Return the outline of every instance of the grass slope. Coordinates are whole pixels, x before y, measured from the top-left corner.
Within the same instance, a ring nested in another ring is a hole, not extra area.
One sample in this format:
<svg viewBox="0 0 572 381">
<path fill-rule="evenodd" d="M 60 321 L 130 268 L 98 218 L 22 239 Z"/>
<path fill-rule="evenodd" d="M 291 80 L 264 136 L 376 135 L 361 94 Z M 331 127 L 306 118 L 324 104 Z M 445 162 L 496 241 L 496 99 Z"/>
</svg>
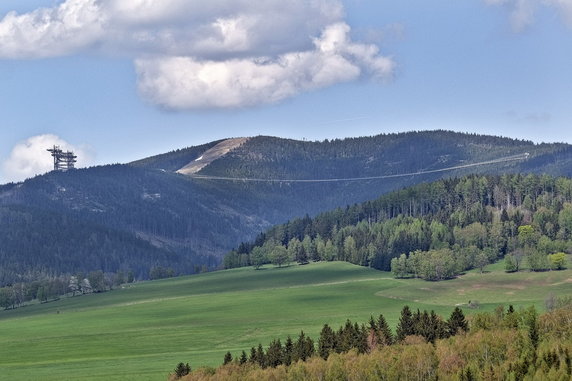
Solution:
<svg viewBox="0 0 572 381">
<path fill-rule="evenodd" d="M 260 342 L 265 346 L 273 338 L 297 335 L 302 329 L 316 339 L 324 322 L 339 327 L 347 318 L 365 323 L 370 315 L 384 314 L 392 327 L 396 325 L 401 307 L 406 303 L 414 308 L 433 309 L 443 315 L 448 315 L 454 305 L 477 299 L 485 310 L 509 301 L 516 306 L 541 305 L 547 294 L 572 295 L 572 270 L 561 272 L 505 274 L 493 265 L 490 272 L 483 274 L 472 272 L 456 280 L 434 283 L 412 280 L 394 280 L 390 274 L 344 263 L 318 263 L 309 265 L 255 270 L 247 268 L 173 279 L 135 284 L 109 293 L 70 298 L 56 302 L 0 312 L 0 380 L 163 380 L 179 361 L 190 362 L 193 367 L 204 365 L 219 365 L 227 349 L 236 354 Z"/>
</svg>

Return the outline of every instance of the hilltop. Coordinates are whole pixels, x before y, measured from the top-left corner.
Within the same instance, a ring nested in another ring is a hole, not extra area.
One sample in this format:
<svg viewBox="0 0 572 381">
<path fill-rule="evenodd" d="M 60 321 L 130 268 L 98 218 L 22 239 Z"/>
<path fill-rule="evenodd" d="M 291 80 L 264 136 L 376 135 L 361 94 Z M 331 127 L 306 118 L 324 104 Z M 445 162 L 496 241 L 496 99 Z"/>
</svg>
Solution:
<svg viewBox="0 0 572 381">
<path fill-rule="evenodd" d="M 20 183 L 0 186 L 0 217 L 3 227 L 0 232 L 0 260 L 7 265 L 0 271 L 0 286 L 23 280 L 99 270 L 109 273 L 132 270 L 139 279 L 147 278 L 152 266 L 169 267 L 180 274 L 216 268 L 225 252 L 273 225 L 303 215 L 313 216 L 323 211 L 372 199 L 396 189 L 441 178 L 474 173 L 547 173 L 555 175 L 572 175 L 572 147 L 565 144 L 538 144 L 514 139 L 439 131 L 428 131 L 310 142 L 262 136 L 231 141 L 239 142 L 210 157 L 204 166 L 192 166 L 206 159 L 208 151 L 230 142 L 223 140 L 147 158 L 128 164 L 102 166 L 65 172 L 52 172 Z M 343 179 L 376 177 L 366 181 L 308 182 L 255 182 L 242 179 L 297 180 Z M 214 180 L 218 177 L 242 180 Z M 457 168 L 438 172 L 434 170 Z"/>
</svg>

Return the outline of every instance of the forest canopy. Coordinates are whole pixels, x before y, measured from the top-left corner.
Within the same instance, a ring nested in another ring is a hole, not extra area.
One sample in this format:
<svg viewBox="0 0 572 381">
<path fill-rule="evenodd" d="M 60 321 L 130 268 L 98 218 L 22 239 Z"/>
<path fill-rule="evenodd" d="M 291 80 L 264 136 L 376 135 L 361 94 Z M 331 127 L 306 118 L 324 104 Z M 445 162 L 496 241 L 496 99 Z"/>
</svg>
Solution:
<svg viewBox="0 0 572 381">
<path fill-rule="evenodd" d="M 422 184 L 387 194 L 374 200 L 320 214 L 314 218 L 306 216 L 272 228 L 261 234 L 252 242 L 245 242 L 225 256 L 224 263 L 226 268 L 252 265 L 256 267 L 272 262 L 277 247 L 283 247 L 289 254 L 288 260 L 296 262 L 341 260 L 386 271 L 393 271 L 397 277 L 418 277 L 428 280 L 448 279 L 470 269 L 483 267 L 487 264 L 505 257 L 507 271 L 520 271 L 524 258 L 532 271 L 558 270 L 566 267 L 566 253 L 572 248 L 572 179 L 545 175 L 518 175 L 472 176 L 447 179 Z"/>
</svg>

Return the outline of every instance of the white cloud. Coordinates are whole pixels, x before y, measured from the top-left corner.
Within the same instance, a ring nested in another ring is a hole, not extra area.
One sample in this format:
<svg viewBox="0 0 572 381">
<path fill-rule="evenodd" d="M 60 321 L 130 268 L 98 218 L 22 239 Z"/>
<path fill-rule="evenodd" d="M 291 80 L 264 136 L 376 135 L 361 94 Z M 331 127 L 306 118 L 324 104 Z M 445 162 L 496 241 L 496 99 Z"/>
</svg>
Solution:
<svg viewBox="0 0 572 381">
<path fill-rule="evenodd" d="M 106 22 L 106 16 L 102 14 L 96 0 L 69 0 L 55 8 L 39 9 L 33 12 L 21 15 L 12 12 L 7 14 L 0 23 L 0 58 L 41 58 L 65 55 L 92 45 L 104 35 L 103 27 Z"/>
<path fill-rule="evenodd" d="M 343 23 L 338 23 L 327 27 L 319 38 L 314 39 L 314 49 L 306 51 L 283 54 L 276 58 L 252 58 L 221 61 L 202 61 L 187 57 L 174 57 L 136 60 L 136 66 L 139 77 L 139 88 L 142 95 L 151 101 L 168 108 L 179 109 L 241 107 L 277 102 L 296 95 L 301 92 L 315 90 L 338 83 L 355 80 L 364 75 L 381 79 L 390 77 L 394 68 L 394 61 L 380 55 L 377 46 L 354 43 L 349 38 L 350 27 Z"/>
<path fill-rule="evenodd" d="M 28 139 L 17 144 L 12 150 L 9 157 L 3 161 L 1 167 L 4 181 L 21 181 L 31 177 L 51 171 L 53 168 L 53 159 L 47 149 L 57 145 L 65 151 L 69 150 L 74 152 L 78 157 L 76 167 L 82 167 L 91 164 L 93 157 L 93 153 L 88 147 L 72 145 L 55 135 L 49 134 L 45 134 L 28 138 Z"/>
<path fill-rule="evenodd" d="M 555 7 L 559 12 L 567 24 L 572 27 L 572 0 L 544 0 L 544 3 Z"/>
<path fill-rule="evenodd" d="M 515 32 L 520 32 L 533 24 L 538 9 L 543 6 L 555 9 L 569 26 L 572 26 L 572 0 L 484 0 L 486 4 L 496 6 L 501 5 L 506 7 L 509 9 L 511 26 Z"/>
<path fill-rule="evenodd" d="M 0 22 L 0 58 L 43 58 L 96 50 L 104 53 L 138 55 L 154 54 L 195 56 L 204 59 L 218 59 L 239 52 L 249 55 L 275 54 L 307 47 L 310 42 L 308 37 L 319 33 L 325 26 L 343 19 L 343 8 L 339 0 L 268 0 L 264 1 L 236 0 L 68 0 L 52 8 L 43 8 L 20 15 L 13 12 L 6 15 Z"/>
<path fill-rule="evenodd" d="M 351 42 L 341 0 L 208 0 L 67 0 L 51 8 L 44 8 L 20 15 L 11 12 L 0 21 L 0 58 L 19 59 L 42 58 L 90 52 L 127 55 L 135 60 L 140 92 L 145 98 L 164 107 L 178 109 L 243 107 L 276 102 L 301 93 L 364 77 L 389 78 L 394 66 L 391 59 L 380 55 L 377 46 Z"/>
</svg>

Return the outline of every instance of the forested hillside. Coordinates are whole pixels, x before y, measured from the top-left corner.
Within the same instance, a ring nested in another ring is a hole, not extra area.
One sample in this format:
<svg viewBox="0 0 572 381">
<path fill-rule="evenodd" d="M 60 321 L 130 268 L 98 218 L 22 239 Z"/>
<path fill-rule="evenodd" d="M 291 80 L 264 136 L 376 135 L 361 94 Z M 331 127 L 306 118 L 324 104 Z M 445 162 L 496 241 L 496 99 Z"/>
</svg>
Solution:
<svg viewBox="0 0 572 381">
<path fill-rule="evenodd" d="M 572 180 L 568 178 L 518 174 L 497 176 L 471 176 L 421 184 L 385 195 L 375 200 L 320 214 L 314 218 L 306 216 L 272 228 L 259 236 L 252 243 L 244 243 L 225 257 L 225 267 L 251 265 L 257 266 L 272 261 L 278 264 L 295 260 L 302 263 L 312 260 L 341 260 L 386 271 L 392 270 L 399 277 L 414 276 L 429 280 L 448 279 L 466 270 L 485 265 L 506 256 L 507 271 L 518 271 L 524 257 L 532 271 L 564 268 L 564 253 L 572 250 Z"/>
<path fill-rule="evenodd" d="M 314 216 L 323 211 L 376 198 L 387 192 L 423 182 L 472 173 L 551 173 L 561 175 L 572 175 L 572 148 L 564 144 L 538 144 L 512 139 L 438 131 L 395 134 L 317 142 L 297 141 L 270 137 L 255 137 L 203 168 L 197 175 L 219 176 L 235 179 L 231 181 L 200 178 L 177 174 L 177 170 L 198 158 L 221 141 L 178 150 L 125 165 L 112 165 L 46 174 L 20 183 L 0 186 L 3 230 L 0 251 L 3 259 L 14 264 L 0 269 L 0 286 L 33 278 L 99 270 L 110 272 L 134 270 L 139 278 L 146 278 L 152 266 L 171 267 L 174 273 L 188 273 L 197 268 L 216 268 L 225 252 L 273 225 L 304 215 Z M 268 182 L 242 180 L 248 178 L 283 180 L 316 180 L 364 177 L 378 177 L 371 180 L 298 183 L 290 181 Z M 391 255 L 375 258 L 376 268 L 388 268 Z M 396 247 L 392 253 L 402 252 Z M 487 161 L 501 159 L 493 164 Z"/>
</svg>

